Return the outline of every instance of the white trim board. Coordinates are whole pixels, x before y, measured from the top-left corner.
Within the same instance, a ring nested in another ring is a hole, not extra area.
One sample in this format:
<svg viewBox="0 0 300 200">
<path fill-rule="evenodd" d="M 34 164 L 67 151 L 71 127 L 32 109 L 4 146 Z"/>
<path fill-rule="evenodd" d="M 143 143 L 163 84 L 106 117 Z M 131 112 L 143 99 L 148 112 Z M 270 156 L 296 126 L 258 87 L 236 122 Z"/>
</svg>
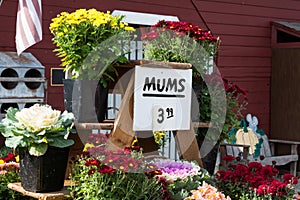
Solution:
<svg viewBox="0 0 300 200">
<path fill-rule="evenodd" d="M 120 15 L 125 16 L 124 20 L 123 21 L 130 24 L 147 25 L 152 26 L 150 25 L 155 25 L 158 21 L 162 20 L 171 21 L 180 21 L 178 17 L 176 16 L 172 16 L 156 14 L 145 13 L 128 11 L 120 10 L 114 10 L 112 13 L 112 15 Z"/>
</svg>

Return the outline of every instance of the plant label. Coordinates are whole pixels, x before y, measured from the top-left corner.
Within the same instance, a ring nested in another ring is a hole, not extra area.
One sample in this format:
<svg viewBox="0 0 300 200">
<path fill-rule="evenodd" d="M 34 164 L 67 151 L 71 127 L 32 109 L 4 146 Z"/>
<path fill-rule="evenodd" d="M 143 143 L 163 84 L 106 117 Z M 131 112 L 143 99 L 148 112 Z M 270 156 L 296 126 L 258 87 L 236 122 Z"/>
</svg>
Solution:
<svg viewBox="0 0 300 200">
<path fill-rule="evenodd" d="M 191 110 L 192 74 L 192 69 L 180 69 L 158 68 L 153 68 L 136 66 L 135 71 L 134 98 L 134 107 L 133 130 L 137 131 L 156 130 L 154 131 L 169 130 L 190 130 Z"/>
</svg>

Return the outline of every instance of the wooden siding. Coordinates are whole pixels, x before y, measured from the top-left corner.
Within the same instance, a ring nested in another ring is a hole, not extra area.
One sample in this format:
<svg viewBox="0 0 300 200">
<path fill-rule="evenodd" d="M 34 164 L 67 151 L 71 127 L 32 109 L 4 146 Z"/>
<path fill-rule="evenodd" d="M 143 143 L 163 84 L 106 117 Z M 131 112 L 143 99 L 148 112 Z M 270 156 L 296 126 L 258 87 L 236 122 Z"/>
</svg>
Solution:
<svg viewBox="0 0 300 200">
<path fill-rule="evenodd" d="M 279 139 L 295 140 L 300 141 L 300 135 L 298 132 L 300 129 L 299 117 L 300 109 L 299 102 L 300 98 L 299 87 L 300 67 L 299 69 L 300 61 L 300 49 L 295 49 L 279 48 L 273 50 L 273 63 L 272 80 L 271 78 L 272 85 L 271 89 L 272 93 L 272 99 L 271 103 L 272 113 L 272 120 L 271 129 L 274 130 L 274 138 Z"/>
<path fill-rule="evenodd" d="M 193 0 L 189 1 L 183 0 L 115 0 L 108 1 L 100 0 L 88 0 L 84 1 L 76 0 L 48 0 L 43 2 L 43 41 L 28 49 L 46 68 L 46 77 L 50 79 L 50 67 L 59 67 L 60 61 L 52 51 L 55 47 L 51 42 L 52 37 L 48 28 L 52 18 L 63 11 L 72 11 L 78 8 L 95 8 L 103 11 L 116 9 L 121 10 L 178 16 L 181 21 L 188 21 L 197 24 L 206 28 L 205 23 L 214 34 L 219 35 L 222 41 L 219 53 L 218 66 L 223 76 L 228 79 L 237 83 L 243 88 L 247 90 L 249 103 L 247 112 L 250 112 L 259 117 L 261 123 L 260 127 L 268 131 L 270 127 L 270 88 L 271 66 L 271 21 L 300 21 L 300 1 L 288 0 L 283 3 L 279 0 Z M 0 8 L 0 51 L 16 51 L 14 42 L 15 34 L 15 26 L 17 6 L 17 0 L 4 0 Z M 48 84 L 47 102 L 56 108 L 63 109 L 63 91 L 62 87 L 52 87 Z M 201 18 L 195 9 L 194 4 L 200 12 L 205 22 Z"/>
<path fill-rule="evenodd" d="M 197 0 L 195 2 L 203 17 L 206 21 L 213 33 L 220 35 L 221 41 L 221 47 L 219 53 L 218 66 L 223 76 L 237 83 L 247 91 L 249 103 L 245 113 L 250 112 L 257 116 L 260 122 L 260 127 L 269 132 L 270 128 L 270 99 L 271 61 L 272 54 L 271 47 L 271 21 L 300 21 L 300 2 L 289 0 L 283 6 L 281 1 L 253 0 L 231 0 L 227 1 L 223 0 L 213 0 L 209 1 Z"/>
</svg>

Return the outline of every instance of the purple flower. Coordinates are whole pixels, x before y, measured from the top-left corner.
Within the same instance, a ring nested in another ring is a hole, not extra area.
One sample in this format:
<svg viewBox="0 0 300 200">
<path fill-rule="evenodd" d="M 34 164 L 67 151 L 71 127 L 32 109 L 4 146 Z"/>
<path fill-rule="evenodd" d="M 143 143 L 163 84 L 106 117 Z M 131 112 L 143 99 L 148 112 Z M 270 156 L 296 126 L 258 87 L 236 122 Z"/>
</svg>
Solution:
<svg viewBox="0 0 300 200">
<path fill-rule="evenodd" d="M 169 182 L 173 182 L 178 179 L 180 179 L 184 181 L 186 181 L 188 177 L 192 177 L 201 173 L 200 171 L 200 167 L 196 164 L 192 162 L 184 161 L 164 160 L 159 161 L 152 164 L 157 167 L 157 169 L 161 170 L 162 174 L 157 176 L 165 177 L 164 178 Z"/>
</svg>

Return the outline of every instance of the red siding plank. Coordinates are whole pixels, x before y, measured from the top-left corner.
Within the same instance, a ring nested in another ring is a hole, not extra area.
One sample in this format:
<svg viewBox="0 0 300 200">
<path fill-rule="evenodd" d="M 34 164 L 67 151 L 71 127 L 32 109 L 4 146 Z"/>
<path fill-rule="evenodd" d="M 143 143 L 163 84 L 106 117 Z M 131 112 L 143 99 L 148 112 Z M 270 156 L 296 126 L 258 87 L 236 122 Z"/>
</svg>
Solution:
<svg viewBox="0 0 300 200">
<path fill-rule="evenodd" d="M 214 34 L 223 36 L 221 35 L 228 35 L 247 36 L 266 37 L 270 37 L 271 32 L 271 28 L 258 27 L 242 26 L 226 24 L 210 24 L 210 29 L 213 33 Z"/>
<path fill-rule="evenodd" d="M 287 12 L 291 10 L 298 11 L 299 11 L 299 1 L 295 0 L 285 0 L 284 4 L 282 1 L 271 1 L 271 2 L 268 0 L 227 0 L 226 3 L 231 4 L 235 4 L 249 6 L 261 7 L 270 8 L 277 8 L 286 10 Z M 224 0 L 205 0 L 208 1 L 213 2 L 217 2 L 224 3 Z M 198 1 L 200 0 L 196 0 L 194 1 Z"/>
<path fill-rule="evenodd" d="M 299 12 L 298 10 L 288 10 L 289 14 L 288 13 L 289 18 L 288 16 L 287 18 L 287 10 L 280 8 L 275 8 L 261 7 L 254 5 L 236 4 L 232 4 L 225 2 L 217 2 L 209 1 L 197 0 L 196 4 L 200 11 L 210 12 L 221 13 L 236 14 L 248 16 L 257 16 L 266 17 L 275 16 L 282 19 L 300 19 Z"/>
<path fill-rule="evenodd" d="M 218 59 L 218 62 L 223 64 L 220 66 L 225 67 L 229 66 L 232 67 L 246 67 L 250 66 L 261 67 L 270 68 L 271 64 L 271 59 L 267 57 L 266 58 L 260 57 L 227 57 L 223 56 Z"/>
<path fill-rule="evenodd" d="M 146 0 L 148 1 L 142 0 L 126 0 L 126 2 L 130 2 L 134 4 L 137 3 L 141 3 L 145 5 L 156 5 L 163 6 L 174 7 L 180 9 L 184 8 L 188 9 L 192 9 L 194 8 L 192 4 L 193 3 L 188 2 L 185 0 L 177 0 L 175 4 L 174 0 L 163 0 L 165 1 L 157 0 Z"/>
<path fill-rule="evenodd" d="M 3 1 L 0 7 L 0 17 L 2 18 L 4 16 L 8 16 L 12 17 L 16 16 L 17 12 L 17 7 L 18 5 L 17 0 L 5 0 L 7 1 Z M 2 20 L 1 21 L 2 23 Z"/>
<path fill-rule="evenodd" d="M 269 27 L 270 25 L 270 21 L 276 21 L 281 19 L 279 18 L 273 17 L 269 17 L 249 16 L 245 16 L 241 15 L 238 13 L 233 14 L 223 13 L 207 12 L 203 12 L 203 14 L 207 23 L 214 23 L 225 24 L 236 25 L 245 26 L 264 27 Z"/>
<path fill-rule="evenodd" d="M 238 80 L 237 78 L 233 79 L 234 83 L 238 84 L 238 86 L 246 90 L 249 94 L 253 94 L 257 96 L 259 98 L 262 94 L 262 96 L 267 95 L 269 96 L 268 93 L 270 85 L 270 79 L 266 78 L 251 78 L 251 81 L 247 75 L 248 80 L 244 80 L 246 79 L 242 77 L 238 77 L 242 80 Z M 231 80 L 230 76 L 228 79 Z"/>
<path fill-rule="evenodd" d="M 254 47 L 236 46 L 222 46 L 222 43 L 221 46 L 218 52 L 219 57 L 228 56 L 232 56 L 251 57 L 271 57 L 271 49 L 266 47 Z"/>
<path fill-rule="evenodd" d="M 0 31 L 11 32 L 15 32 L 16 20 L 14 16 L 0 16 L 1 20 L 0 27 Z"/>
<path fill-rule="evenodd" d="M 256 65 L 257 66 L 252 66 L 248 67 L 244 66 L 244 67 L 239 66 L 237 67 L 225 67 L 220 69 L 221 73 L 222 71 L 222 76 L 229 77 L 233 77 L 231 76 L 238 77 L 250 77 L 253 79 L 257 78 L 261 78 L 270 77 L 270 71 L 271 71 L 270 67 L 265 67 L 267 66 L 260 67 Z M 246 83 L 249 84 L 249 83 L 250 82 Z M 255 89 L 254 87 L 253 89 Z"/>
<path fill-rule="evenodd" d="M 0 31 L 0 48 L 12 47 L 15 48 L 15 32 L 12 32 Z"/>
<path fill-rule="evenodd" d="M 232 45 L 248 47 L 265 47 L 270 48 L 270 38 L 265 37 L 247 36 L 239 36 L 227 35 L 222 35 L 221 38 L 220 37 L 222 45 L 228 46 L 227 45 L 233 46 Z"/>
</svg>

